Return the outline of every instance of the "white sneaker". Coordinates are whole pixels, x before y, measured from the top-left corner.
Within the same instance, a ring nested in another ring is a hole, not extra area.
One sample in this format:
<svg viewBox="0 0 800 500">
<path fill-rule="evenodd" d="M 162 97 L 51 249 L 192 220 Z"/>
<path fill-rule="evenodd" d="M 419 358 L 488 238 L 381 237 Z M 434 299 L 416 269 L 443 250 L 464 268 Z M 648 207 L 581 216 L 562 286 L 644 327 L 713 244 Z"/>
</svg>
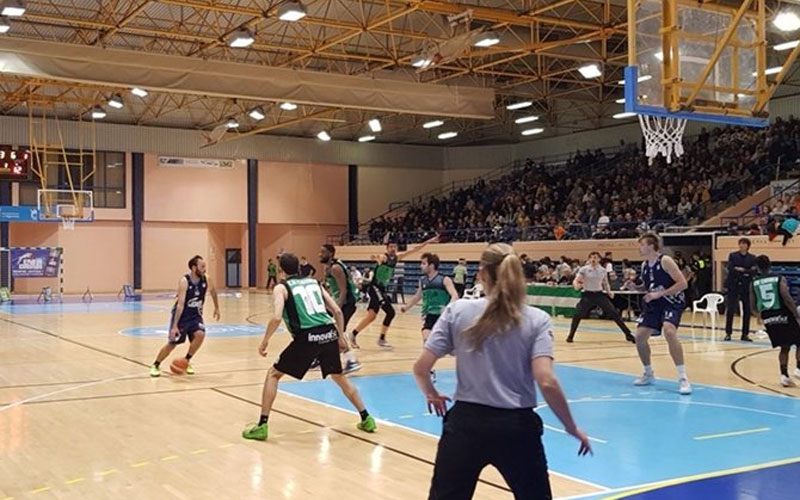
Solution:
<svg viewBox="0 0 800 500">
<path fill-rule="evenodd" d="M 795 387 L 796 385 L 794 381 L 789 377 L 784 375 L 781 375 L 781 385 L 784 387 Z"/>
<path fill-rule="evenodd" d="M 796 368 L 794 371 L 794 375 L 796 378 L 800 378 L 800 368 Z"/>
<path fill-rule="evenodd" d="M 646 371 L 642 376 L 634 380 L 634 385 L 639 386 L 643 386 L 652 385 L 655 381 L 655 377 L 653 372 L 648 373 Z"/>
<path fill-rule="evenodd" d="M 347 361 L 345 366 L 343 369 L 343 374 L 348 374 L 359 370 L 363 367 L 362 366 L 358 361 Z"/>
<path fill-rule="evenodd" d="M 377 342 L 378 347 L 385 349 L 391 349 L 393 348 L 391 344 L 389 344 L 387 340 L 379 338 Z"/>
<path fill-rule="evenodd" d="M 692 393 L 692 389 L 688 379 L 683 378 L 679 380 L 679 393 L 682 395 L 689 395 Z"/>
</svg>

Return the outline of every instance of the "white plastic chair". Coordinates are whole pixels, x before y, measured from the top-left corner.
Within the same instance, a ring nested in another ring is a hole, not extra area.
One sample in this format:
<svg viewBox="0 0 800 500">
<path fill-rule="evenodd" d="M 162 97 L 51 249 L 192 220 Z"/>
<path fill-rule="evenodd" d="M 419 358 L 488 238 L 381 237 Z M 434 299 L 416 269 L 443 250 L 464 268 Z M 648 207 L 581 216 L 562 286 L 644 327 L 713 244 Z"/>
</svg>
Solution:
<svg viewBox="0 0 800 500">
<path fill-rule="evenodd" d="M 716 327 L 716 320 L 719 315 L 718 306 L 726 300 L 721 294 L 715 293 L 708 293 L 698 300 L 692 302 L 692 323 L 694 326 L 696 313 L 702 313 L 703 327 L 705 330 L 706 324 L 706 314 L 709 314 L 712 332 L 712 340 L 716 340 L 716 335 L 715 331 Z M 705 307 L 701 306 L 705 302 Z"/>
<path fill-rule="evenodd" d="M 468 299 L 477 299 L 481 298 L 483 291 L 483 287 L 481 283 L 476 283 L 471 289 L 465 290 L 463 298 Z"/>
</svg>

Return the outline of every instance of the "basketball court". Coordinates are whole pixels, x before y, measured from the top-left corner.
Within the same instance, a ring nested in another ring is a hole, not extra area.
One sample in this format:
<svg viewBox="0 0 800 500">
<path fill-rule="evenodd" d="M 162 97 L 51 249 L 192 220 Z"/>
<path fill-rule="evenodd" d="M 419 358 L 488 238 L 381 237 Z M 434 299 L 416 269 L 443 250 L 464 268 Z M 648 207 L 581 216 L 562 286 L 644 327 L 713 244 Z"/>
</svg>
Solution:
<svg viewBox="0 0 800 500">
<path fill-rule="evenodd" d="M 183 498 L 421 498 L 428 489 L 441 421 L 428 412 L 409 370 L 419 351 L 418 317 L 412 313 L 400 316 L 389 337 L 396 348 L 388 352 L 375 346 L 377 327 L 365 332 L 359 357 L 365 368 L 352 376 L 371 412 L 379 419 L 379 433 L 368 435 L 355 430 L 356 417 L 334 385 L 312 371 L 306 381 L 282 384 L 271 421 L 274 434 L 265 443 L 244 441 L 239 435 L 243 426 L 257 418 L 264 373 L 289 338 L 283 330 L 277 335 L 265 360 L 256 352 L 271 305 L 270 296 L 260 292 L 222 293 L 220 324 L 210 324 L 207 342 L 195 361 L 197 375 L 148 377 L 148 366 L 163 341 L 171 300 L 155 296 L 134 302 L 105 301 L 2 305 L 0 327 L 3 340 L 2 421 L 3 477 L 2 498 L 149 498 L 156 495 Z M 790 499 L 800 463 L 793 437 L 800 431 L 800 404 L 793 389 L 777 389 L 774 354 L 762 338 L 754 344 L 712 342 L 707 331 L 686 325 L 680 330 L 696 392 L 690 397 L 678 396 L 673 367 L 662 341 L 654 345 L 654 367 L 660 382 L 646 390 L 631 385 L 640 368 L 636 352 L 604 321 L 586 321 L 575 344 L 564 343 L 569 321 L 560 317 L 556 322 L 558 374 L 577 418 L 592 437 L 595 457 L 577 458 L 575 444 L 545 407 L 538 409 L 546 424 L 545 441 L 555 498 L 695 498 L 705 491 L 751 491 L 758 498 Z M 512 497 L 497 472 L 486 470 L 475 498 L 503 499 Z M 453 359 L 442 361 L 436 386 L 448 394 L 454 390 Z M 737 371 L 752 384 L 730 371 L 734 362 Z"/>
<path fill-rule="evenodd" d="M 782 4 L 755 0 L 716 3 L 669 0 L 525 2 L 525 13 L 509 9 L 510 2 L 267 2 L 112 2 L 98 10 L 81 0 L 28 2 L 0 1 L 0 77 L 2 137 L 11 146 L 0 146 L 0 484 L 0 500 L 51 498 L 403 500 L 427 498 L 443 421 L 429 412 L 411 372 L 421 348 L 419 311 L 399 315 L 389 331 L 390 350 L 377 347 L 378 322 L 359 335 L 361 370 L 350 375 L 379 426 L 374 435 L 357 431 L 358 416 L 335 385 L 312 370 L 304 381 L 282 381 L 265 442 L 244 440 L 241 429 L 258 419 L 264 375 L 291 338 L 283 325 L 263 358 L 256 351 L 272 313 L 272 296 L 262 289 L 273 258 L 287 250 L 307 255 L 314 266 L 320 244 L 335 240 L 347 260 L 372 261 L 373 250 L 340 245 L 364 236 L 364 223 L 418 200 L 515 167 L 561 143 L 518 149 L 522 136 L 604 132 L 606 141 L 644 137 L 646 158 L 671 162 L 683 155 L 683 134 L 707 125 L 768 127 L 769 103 L 800 54 L 797 36 L 770 28 Z M 779 386 L 775 353 L 765 335 L 750 343 L 730 341 L 685 314 L 679 332 L 694 393 L 680 396 L 673 364 L 663 338 L 652 340 L 656 385 L 634 387 L 642 366 L 636 351 L 608 321 L 584 320 L 575 344 L 565 343 L 571 320 L 554 317 L 557 373 L 577 422 L 589 434 L 595 456 L 579 457 L 577 444 L 542 401 L 539 407 L 554 499 L 795 499 L 800 488 L 800 389 Z M 207 340 L 192 361 L 195 375 L 148 374 L 166 338 L 176 282 L 194 254 L 204 255 L 220 292 L 221 321 L 213 323 L 206 299 Z M 473 498 L 506 500 L 514 497 L 500 473 L 485 469 Z M 437 364 L 436 387 L 447 395 L 456 391 L 455 359 L 446 357 Z M 558 258 L 580 242 L 529 242 L 537 253 Z M 474 264 L 485 244 L 468 243 L 446 250 L 454 263 L 464 250 Z M 706 237 L 717 252 L 717 235 L 684 227 L 688 239 Z M 487 164 L 469 170 L 448 157 Z M 722 282 L 722 257 L 715 256 L 717 284 Z M 615 121 L 638 117 L 641 130 Z M 516 127 L 536 120 L 552 129 Z M 797 263 L 790 245 L 782 262 Z M 366 315 L 361 303 L 350 327 Z M 564 149 L 569 161 L 582 142 Z"/>
</svg>

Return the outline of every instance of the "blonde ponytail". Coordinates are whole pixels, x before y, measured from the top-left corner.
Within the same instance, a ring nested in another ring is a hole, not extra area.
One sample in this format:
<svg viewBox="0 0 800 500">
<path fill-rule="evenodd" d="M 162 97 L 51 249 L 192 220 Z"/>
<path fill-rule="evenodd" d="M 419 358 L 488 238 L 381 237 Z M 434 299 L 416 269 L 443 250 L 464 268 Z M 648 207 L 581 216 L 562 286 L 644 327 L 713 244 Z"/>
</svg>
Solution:
<svg viewBox="0 0 800 500">
<path fill-rule="evenodd" d="M 521 261 L 510 245 L 499 243 L 489 246 L 483 253 L 481 259 L 481 267 L 484 271 L 491 290 L 485 311 L 475 324 L 464 332 L 464 336 L 473 347 L 480 350 L 487 339 L 493 336 L 504 333 L 514 327 L 519 325 L 522 319 L 526 293 L 526 283 Z"/>
</svg>

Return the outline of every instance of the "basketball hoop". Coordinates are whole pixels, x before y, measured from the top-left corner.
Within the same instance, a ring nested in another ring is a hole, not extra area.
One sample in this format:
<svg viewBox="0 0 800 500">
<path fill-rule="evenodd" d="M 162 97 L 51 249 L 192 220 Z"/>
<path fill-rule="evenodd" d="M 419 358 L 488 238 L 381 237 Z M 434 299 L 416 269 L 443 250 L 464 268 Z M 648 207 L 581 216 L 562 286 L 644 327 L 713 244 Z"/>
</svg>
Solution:
<svg viewBox="0 0 800 500">
<path fill-rule="evenodd" d="M 63 217 L 61 221 L 62 225 L 62 227 L 66 230 L 74 230 L 75 226 L 76 219 L 71 217 Z"/>
<path fill-rule="evenodd" d="M 677 158 L 683 155 L 684 151 L 682 140 L 687 120 L 682 118 L 653 116 L 639 114 L 638 117 L 645 139 L 646 143 L 645 153 L 648 158 L 648 163 L 652 164 L 653 160 L 660 154 L 664 156 L 668 164 L 671 164 L 673 155 Z"/>
</svg>

